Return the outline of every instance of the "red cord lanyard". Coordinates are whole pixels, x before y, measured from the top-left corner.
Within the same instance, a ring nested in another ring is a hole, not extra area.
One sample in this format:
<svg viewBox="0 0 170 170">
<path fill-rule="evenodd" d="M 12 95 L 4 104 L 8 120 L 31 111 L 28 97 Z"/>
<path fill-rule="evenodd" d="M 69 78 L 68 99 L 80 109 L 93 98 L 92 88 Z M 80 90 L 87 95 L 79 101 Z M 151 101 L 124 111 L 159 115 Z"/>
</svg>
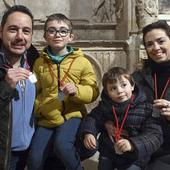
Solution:
<svg viewBox="0 0 170 170">
<path fill-rule="evenodd" d="M 26 56 L 25 54 L 24 56 L 24 68 L 25 68 L 30 71 L 30 68 L 27 57 Z"/>
<path fill-rule="evenodd" d="M 68 76 L 70 70 L 73 63 L 76 58 L 74 58 L 71 62 L 68 69 L 64 75 L 64 76 L 61 80 L 60 75 L 60 64 L 57 64 L 57 68 L 58 72 L 57 77 L 56 75 L 53 69 L 52 68 L 52 73 L 58 81 L 58 90 L 60 90 L 60 87 L 64 85 L 64 82 Z"/>
<path fill-rule="evenodd" d="M 158 95 L 157 82 L 157 77 L 155 72 L 154 77 L 154 81 L 155 95 L 155 99 L 158 99 Z M 169 77 L 166 83 L 161 95 L 160 98 L 161 100 L 163 98 L 168 86 L 170 81 L 170 77 Z"/>
<path fill-rule="evenodd" d="M 131 103 L 129 103 L 126 110 L 125 115 L 122 122 L 121 126 L 119 128 L 119 124 L 117 114 L 115 109 L 113 105 L 112 110 L 115 118 L 116 124 L 115 140 L 116 142 L 120 139 L 124 124 L 126 120 L 127 116 L 129 112 L 130 106 L 131 108 Z M 133 97 L 131 99 L 133 102 Z"/>
</svg>

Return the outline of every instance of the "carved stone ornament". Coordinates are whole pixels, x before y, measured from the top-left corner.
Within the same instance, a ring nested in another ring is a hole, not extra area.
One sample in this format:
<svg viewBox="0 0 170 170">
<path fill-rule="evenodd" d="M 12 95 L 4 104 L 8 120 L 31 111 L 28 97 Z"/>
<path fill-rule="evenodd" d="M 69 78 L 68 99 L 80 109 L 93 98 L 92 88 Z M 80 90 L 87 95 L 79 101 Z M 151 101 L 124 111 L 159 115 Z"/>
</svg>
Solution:
<svg viewBox="0 0 170 170">
<path fill-rule="evenodd" d="M 7 8 L 8 8 L 16 4 L 16 0 L 3 0 L 4 3 Z"/>
<path fill-rule="evenodd" d="M 118 23 L 121 18 L 122 18 L 124 6 L 124 1 L 122 0 L 115 0 L 115 11 L 116 9 L 115 13 L 117 20 Z"/>
<path fill-rule="evenodd" d="M 159 13 L 162 14 L 168 14 L 169 16 L 170 12 L 170 0 L 159 0 Z"/>
<path fill-rule="evenodd" d="M 93 11 L 92 20 L 95 22 L 99 23 L 103 23 L 114 22 L 115 20 L 115 0 L 92 0 L 92 5 Z"/>
<path fill-rule="evenodd" d="M 136 0 L 136 22 L 139 29 L 140 30 L 146 25 L 149 23 L 156 21 L 158 18 L 158 0 Z"/>
</svg>

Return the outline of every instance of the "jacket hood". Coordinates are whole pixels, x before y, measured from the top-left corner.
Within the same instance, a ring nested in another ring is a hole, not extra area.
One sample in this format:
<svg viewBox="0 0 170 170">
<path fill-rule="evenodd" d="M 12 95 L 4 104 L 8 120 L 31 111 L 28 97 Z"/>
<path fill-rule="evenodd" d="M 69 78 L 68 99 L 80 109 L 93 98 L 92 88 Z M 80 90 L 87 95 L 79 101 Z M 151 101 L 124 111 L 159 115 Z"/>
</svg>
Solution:
<svg viewBox="0 0 170 170">
<path fill-rule="evenodd" d="M 84 57 L 84 54 L 80 48 L 73 48 L 73 51 L 70 53 L 68 53 L 70 59 L 71 58 Z M 48 60 L 52 60 L 51 59 L 48 54 L 46 48 L 46 47 L 40 51 L 41 55 L 40 56 Z"/>
</svg>

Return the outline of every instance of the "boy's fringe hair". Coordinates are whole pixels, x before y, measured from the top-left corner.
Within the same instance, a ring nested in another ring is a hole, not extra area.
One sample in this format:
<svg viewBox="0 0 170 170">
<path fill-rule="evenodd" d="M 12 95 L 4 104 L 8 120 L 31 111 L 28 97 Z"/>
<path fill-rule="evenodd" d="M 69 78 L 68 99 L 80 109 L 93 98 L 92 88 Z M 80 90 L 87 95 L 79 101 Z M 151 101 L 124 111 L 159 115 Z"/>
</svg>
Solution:
<svg viewBox="0 0 170 170">
<path fill-rule="evenodd" d="M 113 67 L 107 71 L 103 76 L 102 81 L 103 88 L 106 89 L 107 85 L 107 84 L 111 84 L 118 81 L 119 80 L 121 76 L 123 76 L 128 79 L 132 86 L 134 85 L 134 81 L 132 76 L 128 70 L 120 67 Z"/>
</svg>

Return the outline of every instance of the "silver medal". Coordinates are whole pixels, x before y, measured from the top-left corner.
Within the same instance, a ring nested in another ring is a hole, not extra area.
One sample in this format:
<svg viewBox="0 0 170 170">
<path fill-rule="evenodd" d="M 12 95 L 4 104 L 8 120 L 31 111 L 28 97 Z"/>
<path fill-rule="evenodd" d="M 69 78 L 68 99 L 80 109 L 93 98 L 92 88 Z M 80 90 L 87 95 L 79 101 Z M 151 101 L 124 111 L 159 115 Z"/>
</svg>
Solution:
<svg viewBox="0 0 170 170">
<path fill-rule="evenodd" d="M 30 72 L 29 79 L 31 83 L 36 83 L 37 81 L 37 79 L 34 73 Z"/>
<path fill-rule="evenodd" d="M 63 91 L 59 91 L 58 94 L 58 98 L 61 102 L 62 100 L 63 102 L 64 98 L 65 95 Z"/>
<path fill-rule="evenodd" d="M 157 118 L 160 117 L 160 111 L 161 113 L 160 109 L 159 109 L 155 107 L 153 107 L 152 116 L 153 117 Z"/>
</svg>

